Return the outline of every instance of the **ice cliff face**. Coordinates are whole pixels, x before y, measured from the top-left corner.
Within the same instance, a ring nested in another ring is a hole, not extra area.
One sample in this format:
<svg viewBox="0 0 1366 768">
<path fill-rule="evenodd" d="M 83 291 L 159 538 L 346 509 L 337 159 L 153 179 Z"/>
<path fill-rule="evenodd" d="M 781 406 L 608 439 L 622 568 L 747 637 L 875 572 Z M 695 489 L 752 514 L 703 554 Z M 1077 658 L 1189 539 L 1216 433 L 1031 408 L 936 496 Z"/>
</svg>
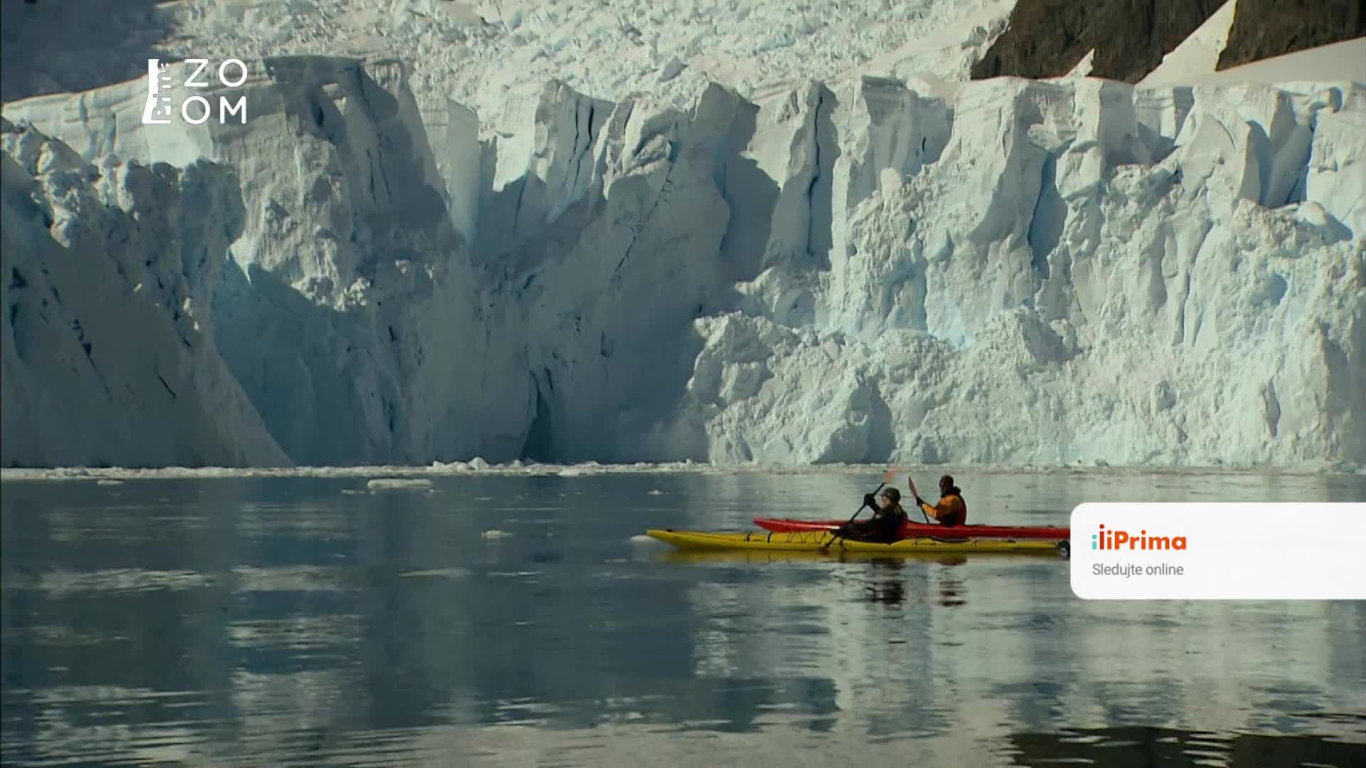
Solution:
<svg viewBox="0 0 1366 768">
<path fill-rule="evenodd" d="M 66 361 L 88 359 L 73 327 L 131 328 L 137 295 L 83 299 L 65 315 L 24 313 L 42 301 L 37 278 L 8 284 L 6 340 L 4 463 L 421 462 L 471 457 L 572 460 L 853 461 L 1164 464 L 1259 463 L 1298 465 L 1366 461 L 1366 192 L 1359 158 L 1366 143 L 1366 90 L 1360 85 L 1140 89 L 1098 80 L 964 82 L 854 78 L 773 88 L 748 97 L 714 84 L 687 111 L 643 98 L 608 102 L 556 83 L 513 97 L 484 125 L 458 104 L 419 114 L 401 66 L 314 57 L 268 59 L 251 83 L 248 127 L 140 127 L 142 83 L 6 105 L 6 116 L 64 141 L 88 161 L 166 180 L 215 178 L 214 217 L 195 219 L 194 251 L 213 263 L 181 281 L 200 325 L 197 358 L 171 332 L 185 315 L 149 315 L 143 356 L 122 359 L 128 377 L 156 383 L 147 369 L 173 358 L 205 385 L 183 405 L 220 430 L 184 430 L 202 444 L 123 455 L 127 442 L 79 427 L 87 421 L 141 423 L 100 399 L 94 374 L 70 373 Z M 114 183 L 105 171 L 57 179 L 20 155 L 23 140 L 60 148 L 32 131 L 7 130 L 4 273 L 34 271 L 68 236 L 34 209 L 58 187 L 89 197 Z M 83 258 L 107 270 L 142 252 L 149 269 L 182 274 L 185 249 L 166 246 L 185 222 L 133 249 L 108 237 L 87 246 Z M 126 196 L 123 216 L 156 221 L 170 202 Z"/>
<path fill-rule="evenodd" d="M 1337 459 L 1359 462 L 1366 447 L 1360 435 L 1366 408 L 1362 352 L 1366 336 L 1366 268 L 1357 149 L 1337 132 L 1361 116 L 1363 90 L 1356 86 L 1299 97 L 1271 88 L 1136 91 L 1125 85 L 1084 81 L 1062 85 L 1000 79 L 962 88 L 952 103 L 950 136 L 941 110 L 902 107 L 882 136 L 920 137 L 926 159 L 873 161 L 884 183 L 865 189 L 841 185 L 843 203 L 827 270 L 817 263 L 770 280 L 777 266 L 754 281 L 775 298 L 794 285 L 811 286 L 813 322 L 794 322 L 783 298 L 755 311 L 698 322 L 705 343 L 671 437 L 712 458 L 776 461 L 880 460 L 888 456 L 927 462 L 1295 463 Z M 900 89 L 863 85 L 878 97 L 852 101 L 832 122 L 866 137 L 868 107 Z M 853 139 L 836 165 L 868 159 Z"/>
<path fill-rule="evenodd" d="M 243 227 L 243 210 L 237 183 L 223 167 L 198 162 L 180 170 L 161 163 L 151 168 L 106 158 L 97 166 L 84 162 L 68 146 L 3 122 L 3 202 L 0 340 L 5 464 L 52 465 L 280 464 L 288 461 L 216 350 L 210 308 L 220 278 L 222 255 Z"/>
<path fill-rule="evenodd" d="M 179 207 L 185 218 L 219 236 L 199 247 L 214 269 L 186 290 L 213 333 L 205 360 L 223 369 L 251 402 L 250 412 L 273 436 L 272 452 L 168 455 L 159 461 L 261 462 L 269 457 L 301 463 L 410 462 L 480 453 L 505 455 L 521 449 L 527 404 L 508 405 L 527 396 L 524 365 L 509 375 L 507 337 L 491 338 L 497 309 L 481 303 L 459 218 L 449 213 L 442 179 L 398 65 L 363 68 L 355 60 L 305 57 L 264 61 L 258 76 L 247 87 L 249 126 L 140 125 L 145 83 L 109 87 L 75 106 L 60 96 L 32 100 L 16 111 L 94 157 L 125 157 L 132 166 L 208 157 L 231 190 L 221 195 L 231 226 L 214 224 L 218 203 Z M 84 462 L 83 454 L 32 454 L 27 449 L 57 431 L 25 390 L 5 388 L 6 435 L 10 435 L 10 414 L 31 413 L 4 448 L 8 462 Z M 103 326 L 109 334 L 124 333 L 116 301 L 75 308 L 83 327 Z M 85 260 L 118 262 L 127 246 L 122 241 L 91 246 Z M 130 214 L 137 219 L 163 217 L 160 199 L 132 200 Z M 30 246 L 11 247 L 7 232 L 5 259 L 39 259 Z M 36 300 L 32 284 L 19 294 L 12 283 L 6 301 Z M 149 267 L 166 258 L 180 258 L 161 249 L 146 253 Z M 116 462 L 122 448 L 108 445 L 99 455 Z M 214 411 L 224 406 L 205 397 L 193 407 Z M 34 240 L 47 227 L 26 216 Z M 69 442 L 90 439 L 74 428 Z M 99 174 L 90 173 L 88 183 L 104 183 Z M 92 411 L 117 408 L 91 403 Z"/>
</svg>

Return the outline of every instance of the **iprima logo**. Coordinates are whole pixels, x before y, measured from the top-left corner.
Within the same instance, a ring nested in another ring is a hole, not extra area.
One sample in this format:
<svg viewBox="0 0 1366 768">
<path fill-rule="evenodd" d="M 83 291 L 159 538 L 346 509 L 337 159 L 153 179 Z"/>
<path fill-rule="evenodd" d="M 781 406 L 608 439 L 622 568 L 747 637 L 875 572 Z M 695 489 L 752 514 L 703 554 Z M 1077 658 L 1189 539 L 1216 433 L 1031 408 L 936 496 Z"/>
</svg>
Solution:
<svg viewBox="0 0 1366 768">
<path fill-rule="evenodd" d="M 217 83 L 211 81 L 206 71 L 211 63 L 206 59 L 185 59 L 182 70 L 191 73 L 182 82 L 171 73 L 169 65 L 155 59 L 148 59 L 148 95 L 141 122 L 147 125 L 157 124 L 169 125 L 177 111 L 182 120 L 191 125 L 202 125 L 215 116 L 214 105 L 204 96 L 193 93 L 190 89 L 236 89 L 248 80 L 248 68 L 240 59 L 230 58 L 219 63 L 216 71 Z M 228 96 L 218 92 L 217 118 L 219 125 L 227 125 L 233 118 L 240 124 L 246 124 L 246 95 L 238 95 L 234 103 Z M 175 106 L 178 97 L 179 102 L 178 111 Z"/>
<path fill-rule="evenodd" d="M 1187 540 L 1185 536 L 1149 536 L 1145 530 L 1141 530 L 1138 535 L 1122 530 L 1106 530 L 1104 525 L 1100 523 L 1098 532 L 1091 535 L 1091 549 L 1111 551 L 1125 549 L 1132 551 L 1147 550 L 1152 551 L 1187 550 Z"/>
</svg>

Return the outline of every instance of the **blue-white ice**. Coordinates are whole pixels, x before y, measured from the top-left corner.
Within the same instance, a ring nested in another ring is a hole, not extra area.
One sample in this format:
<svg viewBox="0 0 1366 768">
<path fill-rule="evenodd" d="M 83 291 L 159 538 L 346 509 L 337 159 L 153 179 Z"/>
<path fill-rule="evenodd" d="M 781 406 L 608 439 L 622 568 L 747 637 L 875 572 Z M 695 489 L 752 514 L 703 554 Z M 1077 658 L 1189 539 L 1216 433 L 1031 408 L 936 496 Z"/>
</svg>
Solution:
<svg viewBox="0 0 1366 768">
<path fill-rule="evenodd" d="M 867 40 L 866 69 L 847 72 L 826 59 L 777 71 L 794 49 L 736 55 L 722 75 L 697 81 L 700 58 L 648 96 L 573 69 L 581 85 L 533 79 L 544 56 L 509 90 L 489 65 L 448 52 L 416 63 L 322 55 L 251 59 L 248 126 L 141 126 L 145 80 L 5 104 L 3 198 L 3 463 L 8 466 L 442 466 L 464 461 L 675 462 L 793 466 L 814 463 L 950 463 L 998 466 L 1205 465 L 1348 469 L 1366 463 L 1366 89 L 1337 69 L 1278 85 L 1238 80 L 1140 87 L 1082 78 L 962 82 L 962 63 L 1000 28 L 927 14 L 971 46 L 909 48 Z M 427 32 L 494 36 L 466 49 L 484 53 L 556 38 L 541 10 L 499 19 L 506 32 L 465 20 L 413 21 L 445 4 L 367 5 L 376 34 L 435 51 Z M 230 3 L 196 21 L 219 56 L 267 11 Z M 571 58 L 627 67 L 619 36 L 603 35 L 600 52 L 574 51 Z M 266 31 L 286 36 L 315 28 L 304 6 Z M 444 70 L 469 107 L 437 88 Z M 981 3 L 982 20 L 1009 9 Z M 679 52 L 658 44 L 661 65 Z"/>
</svg>

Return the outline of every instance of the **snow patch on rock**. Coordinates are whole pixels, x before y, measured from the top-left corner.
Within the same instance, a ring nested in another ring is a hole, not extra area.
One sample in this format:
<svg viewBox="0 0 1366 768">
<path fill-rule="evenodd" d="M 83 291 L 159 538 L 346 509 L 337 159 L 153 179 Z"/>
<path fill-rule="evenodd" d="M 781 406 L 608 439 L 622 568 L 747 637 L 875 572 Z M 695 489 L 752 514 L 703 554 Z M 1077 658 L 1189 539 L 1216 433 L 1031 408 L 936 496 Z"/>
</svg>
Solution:
<svg viewBox="0 0 1366 768">
<path fill-rule="evenodd" d="M 1228 0 L 1185 40 L 1175 48 L 1163 56 L 1162 63 L 1140 81 L 1139 86 L 1173 85 L 1188 82 L 1193 78 L 1208 75 L 1215 72 L 1220 54 L 1227 44 L 1236 11 L 1237 0 Z"/>
</svg>

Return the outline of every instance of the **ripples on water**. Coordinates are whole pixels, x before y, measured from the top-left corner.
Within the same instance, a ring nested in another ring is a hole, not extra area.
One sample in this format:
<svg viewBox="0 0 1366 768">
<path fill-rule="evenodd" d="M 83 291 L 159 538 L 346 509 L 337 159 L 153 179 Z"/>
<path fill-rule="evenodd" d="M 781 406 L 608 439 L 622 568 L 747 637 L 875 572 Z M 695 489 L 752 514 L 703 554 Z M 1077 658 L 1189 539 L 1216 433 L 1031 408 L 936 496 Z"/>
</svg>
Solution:
<svg viewBox="0 0 1366 768">
<path fill-rule="evenodd" d="M 1064 561 L 988 556 L 850 560 L 759 554 L 695 557 L 635 539 L 646 527 L 740 528 L 755 516 L 843 517 L 877 478 L 815 472 L 801 475 L 593 475 L 570 477 L 437 477 L 428 484 L 369 482 L 364 477 L 5 482 L 0 502 L 3 763 L 7 765 L 579 765 L 1214 765 L 1366 765 L 1366 607 L 1361 603 L 1087 603 L 1073 598 Z M 1079 501 L 1160 499 L 1363 500 L 1366 478 L 1222 475 L 978 474 L 957 472 L 977 523 L 1062 524 Z"/>
</svg>

